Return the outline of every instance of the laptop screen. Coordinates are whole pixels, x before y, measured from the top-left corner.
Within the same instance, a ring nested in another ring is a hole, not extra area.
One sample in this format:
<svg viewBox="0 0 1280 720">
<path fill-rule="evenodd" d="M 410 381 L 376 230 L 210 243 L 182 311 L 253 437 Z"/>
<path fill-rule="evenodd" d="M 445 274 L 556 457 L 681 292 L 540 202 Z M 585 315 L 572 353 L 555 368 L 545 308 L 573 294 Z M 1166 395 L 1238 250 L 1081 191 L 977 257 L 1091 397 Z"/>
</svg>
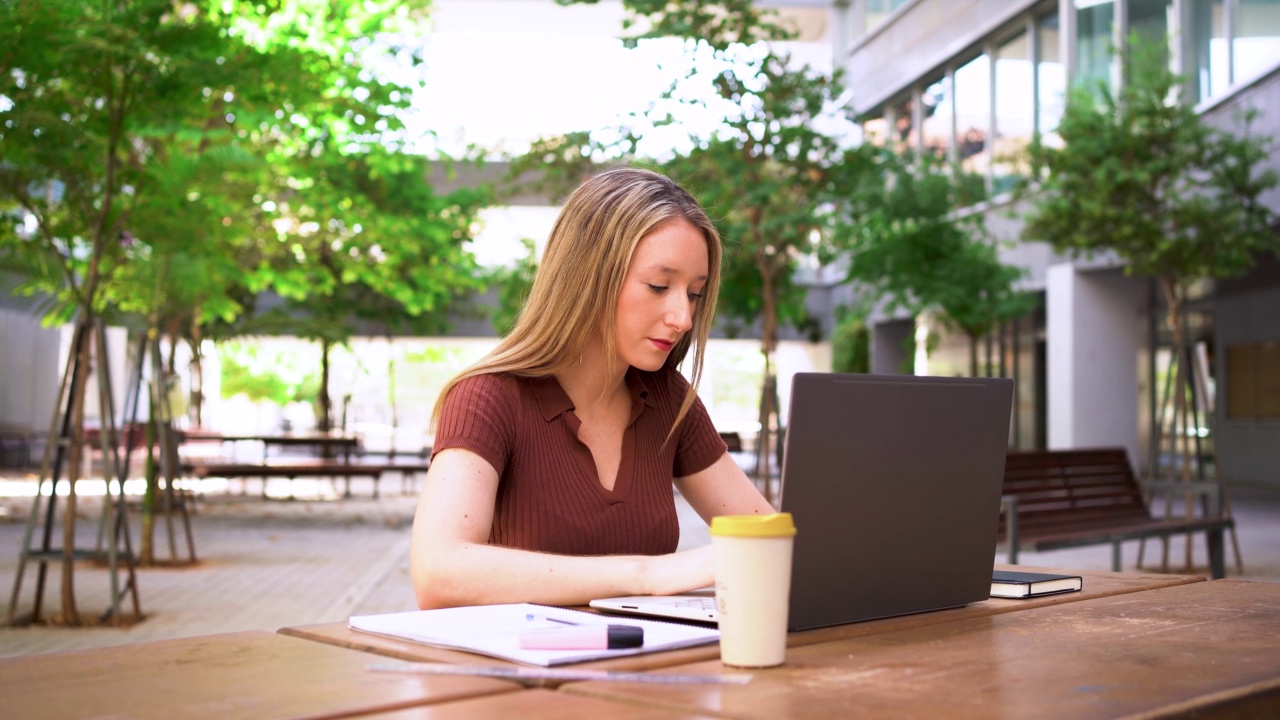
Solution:
<svg viewBox="0 0 1280 720">
<path fill-rule="evenodd" d="M 989 597 L 1012 398 L 1011 379 L 891 376 L 802 373 L 794 376 L 785 437 L 780 510 L 792 513 L 798 530 L 794 552 L 789 628 L 797 630 L 966 605 Z"/>
</svg>

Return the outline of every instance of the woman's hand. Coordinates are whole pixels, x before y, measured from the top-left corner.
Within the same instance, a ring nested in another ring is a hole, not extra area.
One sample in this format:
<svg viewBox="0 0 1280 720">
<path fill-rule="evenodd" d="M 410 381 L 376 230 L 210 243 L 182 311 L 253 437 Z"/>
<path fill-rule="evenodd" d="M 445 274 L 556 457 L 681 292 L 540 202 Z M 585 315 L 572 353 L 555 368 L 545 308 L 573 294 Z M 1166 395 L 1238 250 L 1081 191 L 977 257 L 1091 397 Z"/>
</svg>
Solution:
<svg viewBox="0 0 1280 720">
<path fill-rule="evenodd" d="M 677 594 L 711 586 L 714 582 L 714 561 L 711 545 L 706 545 L 697 548 L 668 555 L 650 557 L 645 564 L 641 581 L 642 592 L 637 594 L 666 595 Z"/>
</svg>

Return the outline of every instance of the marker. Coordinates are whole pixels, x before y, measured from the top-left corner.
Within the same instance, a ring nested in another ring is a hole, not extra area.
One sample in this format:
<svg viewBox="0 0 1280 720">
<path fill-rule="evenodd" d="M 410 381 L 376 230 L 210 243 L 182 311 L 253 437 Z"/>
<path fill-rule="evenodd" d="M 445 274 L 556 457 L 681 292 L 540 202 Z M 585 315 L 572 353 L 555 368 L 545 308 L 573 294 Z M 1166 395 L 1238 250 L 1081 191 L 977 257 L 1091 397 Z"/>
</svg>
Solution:
<svg viewBox="0 0 1280 720">
<path fill-rule="evenodd" d="M 571 626 L 573 628 L 534 631 L 521 634 L 519 638 L 519 644 L 522 649 L 557 650 L 628 649 L 643 646 L 643 627 L 628 625 L 601 625 L 577 623 L 561 619 L 528 614 L 526 620 L 544 620 Z"/>
</svg>

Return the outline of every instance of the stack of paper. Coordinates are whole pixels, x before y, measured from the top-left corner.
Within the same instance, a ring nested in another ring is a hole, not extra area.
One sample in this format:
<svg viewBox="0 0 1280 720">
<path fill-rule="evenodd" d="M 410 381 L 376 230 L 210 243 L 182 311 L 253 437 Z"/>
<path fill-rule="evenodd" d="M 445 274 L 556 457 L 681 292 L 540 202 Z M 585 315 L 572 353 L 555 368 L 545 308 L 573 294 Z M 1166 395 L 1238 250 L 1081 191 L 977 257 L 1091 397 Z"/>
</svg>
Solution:
<svg viewBox="0 0 1280 720">
<path fill-rule="evenodd" d="M 537 666 L 549 666 L 667 650 L 716 642 L 720 636 L 717 628 L 634 618 L 620 618 L 573 610 L 525 603 L 466 607 L 349 617 L 349 625 L 352 629 L 441 647 L 466 651 Z M 520 636 L 529 632 L 563 628 L 567 625 L 630 625 L 644 628 L 644 643 L 642 647 L 623 649 L 549 650 L 522 649 L 519 642 Z"/>
</svg>

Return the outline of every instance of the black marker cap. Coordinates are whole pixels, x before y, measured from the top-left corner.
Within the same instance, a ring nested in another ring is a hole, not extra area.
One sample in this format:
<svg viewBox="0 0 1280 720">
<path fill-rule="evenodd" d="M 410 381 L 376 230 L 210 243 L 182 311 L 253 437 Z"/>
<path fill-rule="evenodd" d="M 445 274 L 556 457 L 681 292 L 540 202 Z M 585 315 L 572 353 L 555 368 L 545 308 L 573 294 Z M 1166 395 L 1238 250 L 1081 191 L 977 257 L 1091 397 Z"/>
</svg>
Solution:
<svg viewBox="0 0 1280 720">
<path fill-rule="evenodd" d="M 641 647 L 644 643 L 642 627 L 627 625 L 611 625 L 607 629 L 607 649 L 624 649 Z"/>
</svg>

